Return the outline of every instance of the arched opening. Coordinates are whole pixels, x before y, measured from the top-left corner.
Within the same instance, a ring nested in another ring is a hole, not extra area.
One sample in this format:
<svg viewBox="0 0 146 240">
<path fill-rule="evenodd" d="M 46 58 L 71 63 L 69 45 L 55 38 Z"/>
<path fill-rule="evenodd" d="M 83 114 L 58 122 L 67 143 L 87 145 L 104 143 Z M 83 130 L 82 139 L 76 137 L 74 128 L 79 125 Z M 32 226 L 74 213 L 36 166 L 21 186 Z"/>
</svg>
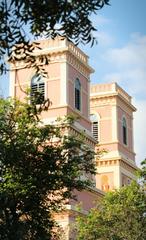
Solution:
<svg viewBox="0 0 146 240">
<path fill-rule="evenodd" d="M 31 82 L 31 101 L 35 101 L 36 104 L 40 104 L 44 101 L 45 97 L 45 85 L 44 80 L 42 76 L 38 74 L 36 74 L 32 77 Z"/>
<path fill-rule="evenodd" d="M 99 117 L 97 115 L 93 114 L 91 114 L 90 117 L 90 119 L 92 123 L 92 131 L 93 137 L 97 140 L 95 141 L 99 141 Z"/>
<path fill-rule="evenodd" d="M 126 146 L 127 144 L 127 123 L 125 117 L 123 117 L 122 122 L 122 132 L 123 142 Z"/>
<path fill-rule="evenodd" d="M 75 84 L 75 108 L 80 111 L 81 109 L 81 84 L 79 79 L 76 79 Z"/>
<path fill-rule="evenodd" d="M 107 175 L 102 175 L 101 178 L 101 189 L 106 192 L 109 191 L 110 187 L 109 183 L 109 179 Z"/>
</svg>

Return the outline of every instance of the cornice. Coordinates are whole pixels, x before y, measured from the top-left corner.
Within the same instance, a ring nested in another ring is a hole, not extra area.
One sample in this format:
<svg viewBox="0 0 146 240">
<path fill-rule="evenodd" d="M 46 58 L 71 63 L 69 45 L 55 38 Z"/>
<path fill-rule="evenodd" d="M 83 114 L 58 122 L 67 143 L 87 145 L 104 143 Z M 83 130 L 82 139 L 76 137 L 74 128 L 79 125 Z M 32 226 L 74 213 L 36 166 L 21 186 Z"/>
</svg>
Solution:
<svg viewBox="0 0 146 240">
<path fill-rule="evenodd" d="M 117 98 L 118 98 L 125 104 L 133 110 L 131 111 L 136 111 L 136 109 L 126 97 L 125 96 L 127 95 L 122 95 L 121 93 L 117 92 L 108 92 L 102 93 L 98 92 L 96 93 L 92 93 L 90 94 L 90 98 L 91 106 L 94 105 L 95 106 L 99 104 L 97 103 L 102 103 L 104 105 L 108 103 L 114 103 L 116 102 L 117 104 Z M 92 103 L 93 101 L 93 104 Z M 117 105 L 118 107 L 118 104 Z"/>
<path fill-rule="evenodd" d="M 137 166 L 130 163 L 126 161 L 124 160 L 126 159 L 121 159 L 120 164 L 120 166 L 127 170 L 131 172 L 134 172 L 138 170 L 139 168 Z"/>
<path fill-rule="evenodd" d="M 36 57 L 36 64 L 41 65 L 45 64 L 45 59 L 43 63 L 41 57 L 44 56 L 48 58 L 49 64 L 50 64 L 56 61 L 59 62 L 61 62 L 65 60 L 63 59 L 67 59 L 68 62 L 76 68 L 79 69 L 80 67 L 80 71 L 89 78 L 89 73 L 90 73 L 94 72 L 93 68 L 90 67 L 88 63 L 88 57 L 78 48 L 71 43 L 68 43 L 67 46 L 61 46 L 46 48 L 43 49 L 43 45 L 41 50 L 35 50 L 31 55 L 35 57 Z M 17 61 L 13 64 L 14 63 L 10 63 L 11 67 L 11 70 L 18 69 L 26 68 L 29 66 L 22 60 L 21 59 L 21 55 L 17 57 L 19 57 L 19 61 Z M 88 71 L 88 75 L 87 73 Z"/>
<path fill-rule="evenodd" d="M 89 66 L 85 65 L 77 59 L 76 58 L 75 56 L 70 53 L 67 53 L 67 63 L 75 69 L 77 70 L 84 76 L 88 79 L 89 82 L 91 80 L 89 79 L 90 77 L 91 70 Z"/>
<path fill-rule="evenodd" d="M 84 141 L 87 145 L 92 146 L 93 150 L 95 147 L 96 143 L 95 139 L 87 134 L 86 131 L 82 131 L 76 127 L 76 126 L 72 124 L 73 125 L 68 125 L 66 129 L 70 130 L 69 131 L 69 134 L 72 134 L 76 136 L 82 135 L 80 136 L 83 137 Z"/>
<path fill-rule="evenodd" d="M 109 95 L 99 96 L 98 97 L 96 96 L 93 97 L 91 94 L 90 97 L 90 106 L 92 107 L 94 107 L 99 106 L 97 107 L 104 105 L 104 106 L 106 105 L 113 104 L 111 105 L 116 104 L 116 98 L 114 98 L 115 96 L 115 94 L 110 95 L 108 94 Z"/>
<path fill-rule="evenodd" d="M 105 167 L 114 166 L 118 166 L 119 164 L 120 159 L 116 158 L 113 158 L 109 159 L 111 158 L 104 160 L 106 159 L 102 160 L 104 159 L 101 160 L 100 158 L 96 160 L 96 166 L 99 167 Z"/>
<path fill-rule="evenodd" d="M 134 164 L 136 163 L 130 163 L 132 162 L 128 161 L 120 156 L 119 157 L 103 159 L 99 158 L 101 159 L 96 160 L 96 166 L 99 167 L 117 166 L 119 166 L 129 170 L 130 172 L 134 172 L 138 170 L 138 167 Z"/>
</svg>

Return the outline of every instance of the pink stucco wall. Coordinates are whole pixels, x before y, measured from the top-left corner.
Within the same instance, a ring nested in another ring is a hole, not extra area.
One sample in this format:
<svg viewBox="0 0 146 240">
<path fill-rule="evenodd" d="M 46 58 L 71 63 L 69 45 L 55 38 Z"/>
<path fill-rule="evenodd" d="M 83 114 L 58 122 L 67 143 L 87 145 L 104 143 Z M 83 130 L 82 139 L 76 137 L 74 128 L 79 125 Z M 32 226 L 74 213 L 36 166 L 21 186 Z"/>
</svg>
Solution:
<svg viewBox="0 0 146 240">
<path fill-rule="evenodd" d="M 104 195 L 100 193 L 100 194 L 97 192 L 84 190 L 84 191 L 79 192 L 75 190 L 74 192 L 76 196 L 77 201 L 71 199 L 69 203 L 72 205 L 76 206 L 80 205 L 82 211 L 83 210 L 88 211 L 92 208 L 96 206 L 97 202 L 100 201 L 103 196 Z"/>
<path fill-rule="evenodd" d="M 54 118 L 54 119 L 59 117 L 63 117 L 63 116 L 67 115 L 67 108 L 65 107 L 60 107 L 54 108 L 50 106 L 48 110 L 47 111 L 43 111 L 41 115 L 41 118 L 44 119 Z"/>
<path fill-rule="evenodd" d="M 118 146 L 118 150 L 126 156 L 126 158 L 128 158 L 134 161 L 135 159 L 135 153 L 132 151 L 130 151 L 128 145 L 126 146 L 122 144 L 119 144 Z"/>
<path fill-rule="evenodd" d="M 74 99 L 74 82 L 69 80 L 68 83 L 68 102 L 70 106 L 74 107 L 75 100 Z"/>
<path fill-rule="evenodd" d="M 47 64 L 45 68 L 48 73 L 48 77 L 49 79 L 56 78 L 60 78 L 60 63 L 56 62 L 53 63 L 52 61 L 50 64 L 49 62 L 48 66 Z"/>
<path fill-rule="evenodd" d="M 78 111 L 75 109 L 73 110 L 72 108 L 68 107 L 67 108 L 67 113 L 68 115 L 73 114 L 77 117 L 77 120 L 80 125 L 84 128 L 91 132 L 91 120 L 90 122 L 89 118 L 83 118 L 83 117 L 82 113 Z"/>
<path fill-rule="evenodd" d="M 44 78 L 45 84 L 45 89 L 47 93 L 47 97 L 51 100 L 53 105 L 59 104 L 60 102 L 60 64 L 58 63 L 52 63 L 54 64 L 50 64 L 44 67 L 46 71 L 48 74 L 47 78 Z M 15 74 L 15 81 L 14 79 L 15 85 L 13 86 L 15 89 L 15 97 L 19 98 L 22 100 L 25 95 L 24 92 L 26 92 L 26 89 L 30 88 L 31 79 L 34 75 L 35 74 L 35 70 L 31 68 L 26 68 L 24 69 L 19 69 Z"/>
<path fill-rule="evenodd" d="M 102 121 L 101 119 L 100 124 L 100 140 L 102 143 L 107 142 L 113 141 L 112 140 L 112 126 L 111 128 L 112 124 L 112 120 L 108 119 L 110 120 L 104 120 Z"/>
<path fill-rule="evenodd" d="M 74 66 L 68 65 L 68 103 L 71 108 L 68 108 L 68 114 L 72 114 L 72 108 L 74 113 L 75 114 L 79 117 L 79 121 L 82 126 L 86 129 L 90 131 L 91 131 L 91 123 L 89 119 L 89 98 L 88 79 L 80 73 L 81 72 L 73 67 Z M 76 109 L 75 108 L 75 80 L 78 78 L 80 80 L 81 86 L 81 111 L 79 111 Z"/>
<path fill-rule="evenodd" d="M 88 117 L 88 92 L 84 93 L 86 92 L 82 92 L 82 112 L 83 116 Z"/>
<path fill-rule="evenodd" d="M 128 157 L 132 157 L 132 160 L 134 156 L 131 152 L 133 151 L 133 130 L 132 123 L 133 119 L 132 114 L 129 110 L 129 112 L 125 111 L 119 107 L 118 108 L 118 132 L 120 144 L 119 148 L 126 156 L 128 153 Z M 122 124 L 123 116 L 126 120 L 127 126 L 127 144 L 126 146 L 123 142 L 123 137 Z"/>
<path fill-rule="evenodd" d="M 103 149 L 104 149 L 108 152 L 114 151 L 118 150 L 118 142 L 111 142 L 113 143 L 100 144 L 100 142 L 98 148 L 102 150 Z"/>
<path fill-rule="evenodd" d="M 24 83 L 28 82 L 33 75 L 33 71 L 34 72 L 31 68 L 20 68 L 22 69 L 17 69 L 17 71 L 15 71 L 15 84 L 17 84 L 23 86 Z"/>
<path fill-rule="evenodd" d="M 91 107 L 91 113 L 96 114 L 97 114 L 98 117 L 99 115 L 99 138 L 100 142 L 104 143 L 105 142 L 111 142 L 112 140 L 112 130 L 113 132 L 112 125 L 112 106 L 110 105 L 103 105 L 103 107 L 100 103 L 100 101 L 98 105 L 98 100 L 97 103 L 95 107 L 92 107 L 92 104 Z"/>
<path fill-rule="evenodd" d="M 25 99 L 27 95 L 26 94 L 26 90 L 28 86 L 26 85 L 28 84 L 23 84 L 25 85 L 21 86 L 21 90 L 19 85 L 15 86 L 14 92 L 15 96 L 13 97 L 17 97 L 17 99 L 21 100 L 19 101 L 24 101 L 24 99 Z"/>
<path fill-rule="evenodd" d="M 79 71 L 70 65 L 68 67 L 68 76 L 70 83 L 69 81 L 69 85 L 68 92 L 69 102 L 74 109 L 74 88 L 75 80 L 78 78 L 80 80 L 81 86 L 81 97 L 82 95 L 81 104 L 81 110 L 82 114 L 86 117 L 88 117 L 88 110 L 89 112 L 88 105 L 89 98 L 88 85 L 88 79 L 82 75 Z"/>
<path fill-rule="evenodd" d="M 46 82 L 46 86 L 47 96 L 51 102 L 51 105 L 52 107 L 57 106 L 60 104 L 60 79 L 54 79 L 56 80 L 51 80 Z"/>
</svg>

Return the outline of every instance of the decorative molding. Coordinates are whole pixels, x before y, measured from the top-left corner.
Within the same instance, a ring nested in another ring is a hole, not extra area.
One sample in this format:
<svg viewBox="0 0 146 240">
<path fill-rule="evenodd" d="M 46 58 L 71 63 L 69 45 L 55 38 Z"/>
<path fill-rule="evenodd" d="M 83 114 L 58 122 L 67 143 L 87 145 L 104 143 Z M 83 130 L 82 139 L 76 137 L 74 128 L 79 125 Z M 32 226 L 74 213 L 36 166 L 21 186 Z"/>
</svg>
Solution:
<svg viewBox="0 0 146 240">
<path fill-rule="evenodd" d="M 67 80 L 68 82 L 68 64 L 67 66 L 66 62 L 61 62 L 60 65 L 60 104 L 68 104 L 68 91 L 67 89 L 68 85 Z"/>
<path fill-rule="evenodd" d="M 119 96 L 118 93 L 104 94 L 100 95 L 100 93 L 97 94 L 96 93 L 94 97 L 92 94 L 90 95 L 91 107 L 94 106 L 99 106 L 99 103 L 101 107 L 101 103 L 103 105 L 110 104 L 108 103 L 112 104 L 117 103 L 115 104 L 119 107 L 124 106 L 125 111 L 129 113 L 129 108 L 133 110 L 131 111 L 136 111 L 136 109 L 131 103 L 124 99 Z"/>
<path fill-rule="evenodd" d="M 138 170 L 138 167 L 136 165 L 134 166 L 131 165 L 122 160 L 120 160 L 120 167 L 121 167 L 125 169 L 129 172 L 134 174 L 134 172 Z"/>
<path fill-rule="evenodd" d="M 40 41 L 40 46 L 43 48 L 39 50 L 33 50 L 35 51 L 31 54 L 34 56 L 36 56 L 36 63 L 39 65 L 44 65 L 45 63 L 44 61 L 42 64 L 40 57 L 43 56 L 48 57 L 48 62 L 49 60 L 50 64 L 55 61 L 60 62 L 67 60 L 67 62 L 73 66 L 77 69 L 84 75 L 89 79 L 89 73 L 94 72 L 94 71 L 88 64 L 88 56 L 81 51 L 80 49 L 70 42 L 65 39 L 63 41 L 60 39 L 55 39 L 54 41 L 50 40 L 42 41 Z M 12 69 L 27 68 L 27 64 L 22 60 L 19 60 L 14 63 L 15 64 L 11 63 L 10 62 Z M 20 54 L 20 59 L 21 59 L 21 55 Z M 54 44 L 54 48 L 53 46 Z M 45 49 L 44 47 L 45 45 Z"/>
<path fill-rule="evenodd" d="M 92 98 L 90 95 L 90 104 L 91 108 L 96 107 L 98 107 L 104 105 L 104 106 L 107 105 L 111 104 L 111 105 L 115 104 L 116 106 L 116 99 L 114 95 L 110 96 L 105 97 L 101 96 L 98 98 Z"/>
<path fill-rule="evenodd" d="M 67 64 L 67 63 L 69 64 L 82 74 L 82 75 L 88 79 L 89 82 L 90 78 L 90 74 L 91 70 L 89 66 L 87 65 L 85 65 L 81 62 L 75 56 L 68 52 L 64 52 L 66 53 L 51 53 L 53 54 L 48 56 L 48 60 L 50 65 L 56 63 L 63 63 L 63 62 Z M 26 64 L 22 61 L 20 61 L 13 64 L 11 62 L 11 69 L 14 70 L 23 69 L 28 68 Z M 44 63 L 43 63 L 38 60 L 37 63 L 39 65 L 44 65 Z"/>
<path fill-rule="evenodd" d="M 75 126 L 73 125 L 71 125 L 67 127 L 68 133 L 68 134 L 72 134 L 76 136 L 77 136 L 81 135 L 83 138 L 83 133 L 84 135 L 84 142 L 93 149 L 95 148 L 96 141 L 95 140 L 92 136 L 89 135 L 85 132 L 81 133 L 83 132 Z"/>
<path fill-rule="evenodd" d="M 89 67 L 90 66 L 85 65 L 81 62 L 73 55 L 71 53 L 67 53 L 67 63 L 69 64 L 78 71 L 84 76 L 88 79 L 89 82 L 89 80 L 91 71 Z"/>
<path fill-rule="evenodd" d="M 138 170 L 138 167 L 137 166 L 133 164 L 133 165 L 128 162 L 125 160 L 121 158 L 114 159 L 112 158 L 110 159 L 98 159 L 96 162 L 96 166 L 99 167 L 103 167 L 114 166 L 118 166 L 123 168 L 132 173 L 133 173 Z"/>
<path fill-rule="evenodd" d="M 97 159 L 96 162 L 96 166 L 98 167 L 102 167 L 100 166 L 104 167 L 103 166 L 109 167 L 107 166 L 112 166 L 119 165 L 119 160 L 121 159 L 115 159 L 105 160 Z"/>
</svg>

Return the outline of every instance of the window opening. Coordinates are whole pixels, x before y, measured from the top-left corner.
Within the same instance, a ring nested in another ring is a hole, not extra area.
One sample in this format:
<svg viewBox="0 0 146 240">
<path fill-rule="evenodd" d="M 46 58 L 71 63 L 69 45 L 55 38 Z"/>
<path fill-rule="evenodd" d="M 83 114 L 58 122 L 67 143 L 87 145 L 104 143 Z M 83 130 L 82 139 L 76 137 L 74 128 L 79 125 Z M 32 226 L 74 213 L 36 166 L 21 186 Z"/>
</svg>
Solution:
<svg viewBox="0 0 146 240">
<path fill-rule="evenodd" d="M 123 139 L 123 142 L 126 146 L 127 144 L 127 125 L 126 120 L 124 117 L 122 123 Z"/>
<path fill-rule="evenodd" d="M 44 101 L 45 97 L 45 84 L 43 79 L 41 75 L 37 74 L 36 75 L 35 74 L 31 80 L 31 101 L 35 101 L 36 104 L 40 104 Z"/>
<path fill-rule="evenodd" d="M 81 85 L 79 79 L 76 79 L 75 84 L 75 108 L 79 110 L 81 110 Z"/>
<path fill-rule="evenodd" d="M 92 123 L 92 131 L 93 137 L 97 140 L 95 141 L 99 141 L 99 121 L 97 116 L 93 114 L 91 114 L 90 117 L 90 119 Z"/>
</svg>

